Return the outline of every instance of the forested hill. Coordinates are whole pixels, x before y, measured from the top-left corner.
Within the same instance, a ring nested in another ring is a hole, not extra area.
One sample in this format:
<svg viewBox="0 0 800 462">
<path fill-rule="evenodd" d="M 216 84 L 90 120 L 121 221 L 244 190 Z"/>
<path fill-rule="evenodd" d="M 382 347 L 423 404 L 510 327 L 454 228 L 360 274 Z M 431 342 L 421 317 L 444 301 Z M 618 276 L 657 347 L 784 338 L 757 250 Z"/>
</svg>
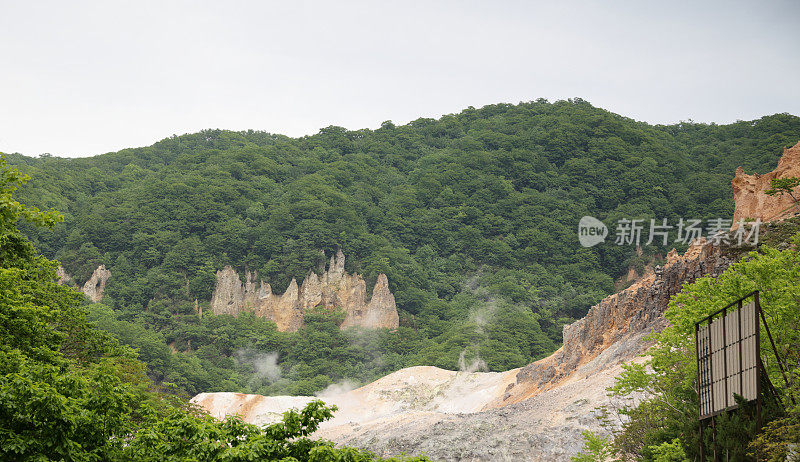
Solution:
<svg viewBox="0 0 800 462">
<path fill-rule="evenodd" d="M 696 218 L 731 217 L 733 208 L 730 181 L 737 166 L 759 174 L 773 169 L 783 148 L 800 140 L 800 118 L 785 113 L 727 125 L 685 123 L 658 127 L 619 116 L 578 99 L 552 103 L 543 100 L 515 105 L 499 104 L 400 126 L 385 121 L 379 129 L 350 131 L 339 127 L 325 127 L 318 134 L 297 139 L 256 131 L 238 132 L 211 130 L 165 139 L 150 146 L 79 159 L 11 155 L 7 158 L 33 178 L 19 195 L 26 204 L 63 211 L 66 220 L 51 231 L 26 229 L 42 252 L 57 259 L 81 283 L 101 262 L 113 271 L 104 302 L 114 309 L 97 316 L 111 327 L 125 322 L 156 329 L 158 339 L 202 362 L 208 377 L 184 380 L 181 385 L 191 391 L 228 387 L 248 388 L 246 379 L 214 380 L 219 371 L 246 366 L 235 360 L 235 351 L 246 346 L 276 352 L 285 379 L 293 382 L 326 376 L 299 389 L 272 383 L 252 390 L 308 392 L 342 378 L 361 380 L 413 363 L 456 368 L 460 353 L 481 356 L 493 370 L 520 366 L 551 351 L 560 340 L 560 323 L 582 316 L 591 305 L 613 290 L 613 281 L 630 265 L 669 249 L 649 248 L 638 258 L 632 247 L 602 245 L 587 249 L 578 244 L 576 229 L 579 218 L 589 214 L 610 223 L 619 218 Z M 369 287 L 380 272 L 387 274 L 401 313 L 401 332 L 374 334 L 368 355 L 352 351 L 356 343 L 313 323 L 298 334 L 273 333 L 269 338 L 240 339 L 223 325 L 237 320 L 197 320 L 193 313 L 194 300 L 209 301 L 216 270 L 227 264 L 256 271 L 280 293 L 292 277 L 301 279 L 339 246 L 348 257 L 346 270 L 365 274 Z M 310 358 L 300 353 L 320 348 L 307 345 L 309 329 L 320 329 L 338 343 Z M 340 370 L 312 363 L 319 358 L 345 366 Z"/>
</svg>

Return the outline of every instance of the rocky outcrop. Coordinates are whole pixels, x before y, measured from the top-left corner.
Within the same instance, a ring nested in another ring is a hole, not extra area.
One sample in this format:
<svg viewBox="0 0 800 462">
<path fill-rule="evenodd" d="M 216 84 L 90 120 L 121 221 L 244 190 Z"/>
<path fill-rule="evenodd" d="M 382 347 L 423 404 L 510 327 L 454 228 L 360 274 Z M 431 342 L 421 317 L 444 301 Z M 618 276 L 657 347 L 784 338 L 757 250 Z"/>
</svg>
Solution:
<svg viewBox="0 0 800 462">
<path fill-rule="evenodd" d="M 670 298 L 679 292 L 684 285 L 704 276 L 718 276 L 737 258 L 727 249 L 700 239 L 692 244 L 684 255 L 680 255 L 673 249 L 667 256 L 665 265 L 644 276 L 627 289 L 607 297 L 590 309 L 585 317 L 563 328 L 563 346 L 549 357 L 522 368 L 517 375 L 515 383 L 510 386 L 502 400 L 494 405 L 518 402 L 559 385 L 581 367 L 594 361 L 598 369 L 629 360 L 642 353 L 649 345 L 641 339 L 652 330 L 659 331 L 667 325 L 663 315 L 667 308 Z M 603 361 L 595 361 L 602 353 L 606 357 Z"/>
<path fill-rule="evenodd" d="M 63 267 L 59 265 L 56 271 L 57 283 L 61 285 L 65 285 L 74 286 L 75 283 L 70 275 L 66 271 Z"/>
<path fill-rule="evenodd" d="M 371 329 L 386 327 L 396 328 L 399 323 L 399 317 L 396 308 L 395 299 L 388 286 L 388 277 L 384 274 L 380 274 L 373 289 L 372 296 L 369 302 L 364 310 L 358 309 L 346 311 L 346 317 L 341 326 L 343 328 L 354 326 L 358 326 Z"/>
<path fill-rule="evenodd" d="M 244 283 L 233 268 L 228 266 L 217 272 L 217 279 L 211 302 L 211 308 L 214 313 L 235 315 L 247 311 L 254 312 L 256 316 L 267 318 L 275 322 L 281 331 L 296 331 L 303 325 L 304 312 L 319 305 L 327 309 L 341 309 L 346 313 L 341 328 L 356 326 L 366 328 L 398 328 L 399 318 L 394 297 L 389 289 L 386 274 L 380 274 L 374 287 L 372 297 L 367 301 L 366 284 L 362 276 L 357 274 L 350 275 L 344 270 L 345 258 L 340 249 L 331 259 L 327 270 L 320 275 L 310 271 L 300 287 L 293 278 L 283 295 L 274 293 L 269 283 L 259 280 L 256 272 L 246 271 Z"/>
<path fill-rule="evenodd" d="M 98 302 L 102 300 L 107 281 L 111 277 L 111 273 L 104 265 L 100 265 L 92 274 L 83 286 L 82 291 L 91 301 Z"/>
<path fill-rule="evenodd" d="M 763 175 L 748 175 L 739 167 L 732 182 L 735 206 L 733 221 L 734 228 L 740 219 L 756 219 L 760 218 L 762 222 L 779 220 L 800 214 L 800 209 L 788 194 L 771 196 L 765 193 L 771 186 L 771 181 L 775 179 L 793 177 L 800 177 L 800 142 L 789 149 L 785 149 L 776 169 Z M 800 197 L 800 186 L 796 190 L 795 197 Z"/>
<path fill-rule="evenodd" d="M 92 274 L 80 290 L 93 302 L 101 302 L 107 282 L 111 276 L 111 272 L 104 265 L 100 265 Z M 57 283 L 63 285 L 69 285 L 77 288 L 77 284 L 61 265 L 56 270 Z"/>
</svg>

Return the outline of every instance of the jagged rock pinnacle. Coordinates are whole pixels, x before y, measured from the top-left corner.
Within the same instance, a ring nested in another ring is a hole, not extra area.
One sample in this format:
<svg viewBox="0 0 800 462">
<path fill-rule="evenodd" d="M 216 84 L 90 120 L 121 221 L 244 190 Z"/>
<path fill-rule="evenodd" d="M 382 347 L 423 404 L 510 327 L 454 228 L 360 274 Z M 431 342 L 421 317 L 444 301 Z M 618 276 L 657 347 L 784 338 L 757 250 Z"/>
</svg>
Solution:
<svg viewBox="0 0 800 462">
<path fill-rule="evenodd" d="M 214 313 L 237 315 L 248 310 L 259 316 L 273 320 L 281 331 L 296 331 L 303 325 L 304 312 L 319 305 L 327 309 L 342 309 L 346 316 L 340 327 L 387 328 L 398 328 L 399 322 L 395 299 L 388 286 L 388 279 L 384 273 L 379 275 L 371 299 L 366 298 L 366 284 L 362 276 L 357 274 L 351 275 L 345 272 L 345 257 L 341 249 L 331 258 L 327 271 L 319 275 L 311 271 L 300 286 L 293 278 L 283 295 L 273 293 L 271 286 L 262 280 L 257 286 L 258 277 L 256 273 L 246 272 L 244 284 L 234 269 L 228 266 L 218 271 L 216 285 L 211 301 L 211 308 Z"/>
</svg>

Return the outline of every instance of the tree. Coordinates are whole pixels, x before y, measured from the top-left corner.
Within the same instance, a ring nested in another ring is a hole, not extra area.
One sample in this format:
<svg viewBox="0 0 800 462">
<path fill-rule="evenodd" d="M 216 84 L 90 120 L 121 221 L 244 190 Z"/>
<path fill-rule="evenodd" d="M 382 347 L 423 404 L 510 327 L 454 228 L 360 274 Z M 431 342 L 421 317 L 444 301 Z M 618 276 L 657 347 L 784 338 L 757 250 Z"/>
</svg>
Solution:
<svg viewBox="0 0 800 462">
<path fill-rule="evenodd" d="M 52 226 L 61 219 L 55 212 L 43 212 L 15 201 L 12 193 L 29 178 L 6 164 L 5 159 L 0 159 L 0 297 L 0 426 L 0 454 L 3 459 L 16 460 L 40 459 L 81 460 L 106 459 L 120 443 L 122 437 L 130 432 L 135 421 L 130 417 L 138 409 L 134 403 L 147 401 L 141 384 L 145 377 L 143 365 L 134 359 L 133 351 L 119 346 L 107 333 L 96 330 L 86 322 L 85 311 L 80 308 L 80 295 L 72 289 L 55 284 L 55 264 L 37 254 L 32 244 L 15 226 L 20 218 L 39 225 Z"/>
<path fill-rule="evenodd" d="M 788 177 L 786 178 L 776 178 L 771 180 L 771 188 L 765 191 L 765 194 L 773 196 L 774 195 L 779 195 L 788 194 L 799 208 L 800 204 L 797 197 L 795 197 L 793 190 L 799 186 L 800 186 L 800 177 Z"/>
<path fill-rule="evenodd" d="M 147 462 L 181 462 L 187 460 L 245 462 L 257 460 L 328 462 L 342 461 L 365 462 L 382 460 L 370 452 L 349 448 L 336 448 L 328 441 L 315 441 L 308 438 L 318 427 L 320 423 L 332 417 L 336 406 L 325 406 L 320 400 L 313 400 L 301 411 L 290 410 L 284 413 L 282 421 L 265 427 L 259 427 L 245 423 L 237 416 L 232 416 L 221 422 L 207 416 L 195 416 L 183 413 L 176 414 L 141 431 L 131 440 L 123 452 L 126 459 Z M 390 460 L 421 461 L 429 460 L 423 456 Z"/>
<path fill-rule="evenodd" d="M 24 219 L 33 224 L 51 228 L 58 222 L 63 221 L 63 216 L 53 211 L 41 211 L 35 207 L 27 206 L 16 201 L 12 196 L 18 188 L 28 182 L 30 178 L 15 168 L 8 166 L 5 156 L 0 155 L 0 263 L 3 267 L 24 264 L 26 260 L 30 260 L 33 256 L 33 248 L 29 241 L 17 230 L 16 225 L 19 219 Z"/>
<path fill-rule="evenodd" d="M 671 442 L 665 442 L 660 445 L 651 448 L 654 458 L 654 462 L 689 462 L 678 438 L 674 438 Z"/>
<path fill-rule="evenodd" d="M 609 437 L 603 437 L 590 431 L 583 432 L 584 442 L 584 447 L 580 452 L 571 458 L 571 462 L 611 462 L 618 459 L 615 458 L 616 452 Z"/>
<path fill-rule="evenodd" d="M 320 249 L 329 255 L 340 246 L 347 256 L 348 271 L 362 273 L 370 285 L 380 271 L 387 274 L 402 320 L 415 334 L 400 338 L 402 354 L 374 348 L 383 355 L 365 364 L 353 353 L 345 363 L 338 363 L 339 348 L 327 349 L 320 361 L 338 364 L 329 379 L 367 381 L 391 367 L 418 365 L 430 358 L 438 365 L 455 369 L 463 346 L 455 340 L 470 321 L 471 306 L 460 302 L 467 285 L 484 288 L 491 299 L 504 299 L 541 316 L 534 322 L 516 323 L 513 337 L 487 326 L 498 357 L 487 361 L 491 370 L 522 366 L 559 346 L 563 323 L 583 316 L 589 308 L 611 292 L 634 249 L 627 246 L 602 245 L 576 251 L 575 225 L 583 215 L 597 216 L 607 222 L 620 218 L 668 218 L 673 225 L 679 216 L 707 218 L 730 215 L 729 174 L 738 166 L 760 173 L 774 169 L 775 154 L 800 133 L 800 118 L 785 113 L 722 126 L 690 123 L 658 127 L 630 120 L 579 100 L 550 102 L 541 100 L 514 105 L 499 104 L 403 125 L 386 124 L 377 130 L 348 131 L 334 126 L 308 137 L 292 138 L 263 132 L 211 130 L 166 139 L 149 146 L 73 160 L 8 156 L 34 178 L 18 192 L 25 203 L 62 210 L 66 219 L 50 232 L 24 223 L 20 226 L 47 258 L 57 258 L 79 284 L 102 262 L 112 273 L 103 300 L 124 321 L 161 333 L 167 345 L 180 349 L 180 364 L 200 364 L 195 373 L 183 374 L 159 359 L 149 366 L 152 379 L 182 375 L 186 390 L 248 391 L 249 381 L 231 353 L 252 340 L 274 341 L 234 332 L 216 358 L 206 349 L 200 358 L 193 347 L 220 341 L 201 334 L 189 342 L 175 341 L 198 322 L 192 314 L 195 298 L 202 307 L 210 300 L 216 271 L 227 265 L 254 272 L 280 292 L 294 276 L 299 282 L 322 261 Z M 268 393 L 289 393 L 296 389 L 291 382 L 324 383 L 315 376 L 297 376 L 272 385 Z M 646 262 L 672 247 L 647 246 L 642 257 Z M 280 367 L 287 373 L 298 365 L 287 353 L 279 356 Z M 299 334 L 283 337 L 284 346 L 301 342 Z M 541 328 L 552 342 L 527 342 L 522 339 L 539 339 Z"/>
</svg>

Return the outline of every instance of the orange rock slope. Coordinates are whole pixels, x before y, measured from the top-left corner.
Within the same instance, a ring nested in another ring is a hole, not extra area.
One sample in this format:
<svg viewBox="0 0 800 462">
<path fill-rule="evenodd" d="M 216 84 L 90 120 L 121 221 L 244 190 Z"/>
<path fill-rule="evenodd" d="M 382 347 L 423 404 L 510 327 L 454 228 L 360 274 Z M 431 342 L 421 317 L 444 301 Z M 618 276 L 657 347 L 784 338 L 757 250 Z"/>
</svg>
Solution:
<svg viewBox="0 0 800 462">
<path fill-rule="evenodd" d="M 800 177 L 800 142 L 790 148 L 785 149 L 776 169 L 763 175 L 756 174 L 752 175 L 745 174 L 741 166 L 736 170 L 736 174 L 732 182 L 735 206 L 733 221 L 734 227 L 742 219 L 759 219 L 763 222 L 783 219 L 800 214 L 800 209 L 788 194 L 771 196 L 764 193 L 771 188 L 771 180 L 792 177 Z M 800 197 L 800 186 L 796 190 L 795 197 Z"/>
<path fill-rule="evenodd" d="M 672 296 L 680 291 L 684 284 L 690 283 L 699 277 L 709 275 L 718 276 L 732 261 L 722 253 L 720 247 L 701 239 L 692 244 L 684 255 L 678 255 L 674 249 L 668 254 L 666 264 L 645 275 L 628 288 L 606 298 L 591 308 L 585 317 L 563 328 L 563 346 L 551 356 L 519 369 L 515 382 L 509 385 L 503 398 L 491 404 L 501 406 L 525 400 L 558 386 L 567 381 L 579 370 L 587 374 L 630 360 L 644 351 L 648 345 L 642 338 L 649 332 L 662 329 L 666 324 L 663 315 Z"/>
</svg>

